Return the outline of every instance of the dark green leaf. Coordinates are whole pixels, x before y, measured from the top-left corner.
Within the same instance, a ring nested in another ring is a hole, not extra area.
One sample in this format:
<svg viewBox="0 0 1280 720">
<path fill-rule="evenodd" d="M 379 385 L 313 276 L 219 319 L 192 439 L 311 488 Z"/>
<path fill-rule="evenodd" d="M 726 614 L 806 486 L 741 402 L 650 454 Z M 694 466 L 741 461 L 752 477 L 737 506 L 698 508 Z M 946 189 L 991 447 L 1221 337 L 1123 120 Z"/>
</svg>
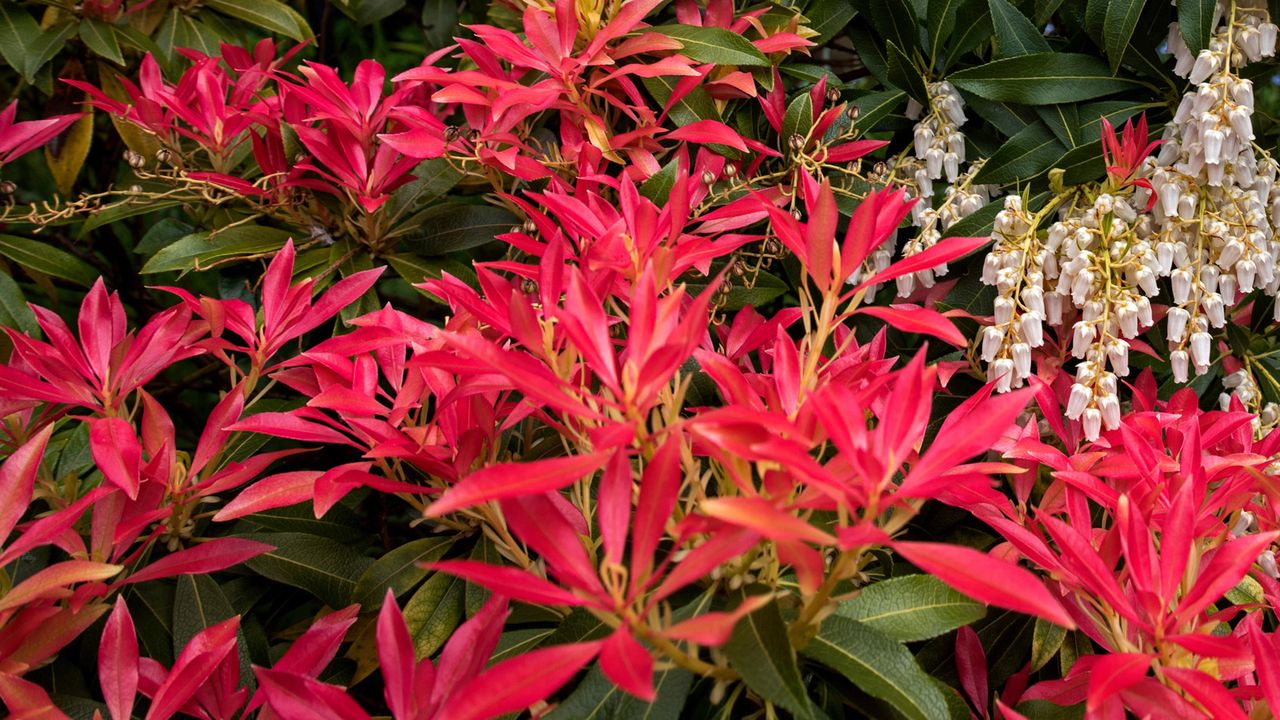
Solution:
<svg viewBox="0 0 1280 720">
<path fill-rule="evenodd" d="M 375 561 L 357 580 L 353 595 L 352 602 L 360 604 L 363 611 L 374 611 L 380 607 L 388 587 L 398 597 L 411 589 L 429 575 L 430 571 L 420 567 L 421 563 L 439 560 L 457 539 L 450 536 L 437 536 L 412 541 L 389 552 Z"/>
<path fill-rule="evenodd" d="M 1073 705 L 1062 705 L 1046 700 L 1030 700 L 1018 704 L 1014 709 L 1029 720 L 1082 720 L 1085 715 L 1085 707 L 1084 703 Z"/>
<path fill-rule="evenodd" d="M 802 92 L 797 94 L 788 106 L 784 115 L 782 126 L 781 137 L 784 142 L 796 134 L 806 137 L 812 127 L 814 119 L 812 101 L 808 92 Z"/>
<path fill-rule="evenodd" d="M 652 704 L 646 703 L 623 691 L 606 678 L 598 665 L 593 667 L 572 693 L 548 716 L 546 720 L 678 720 L 683 709 L 693 681 L 693 675 L 685 670 L 675 667 L 656 672 L 653 677 L 656 697 Z"/>
<path fill-rule="evenodd" d="M 40 332 L 33 312 L 29 306 L 21 289 L 13 279 L 7 274 L 0 271 L 0 326 L 17 329 L 36 337 Z"/>
<path fill-rule="evenodd" d="M 924 106 L 929 102 L 927 88 L 923 77 L 907 55 L 894 43 L 890 41 L 887 46 L 886 54 L 888 62 L 888 79 Z"/>
<path fill-rule="evenodd" d="M 897 642 L 911 642 L 928 639 L 976 621 L 986 615 L 986 606 L 954 590 L 936 578 L 928 575 L 910 575 L 880 581 L 863 589 L 858 596 L 839 605 L 836 614 L 858 621 Z"/>
<path fill-rule="evenodd" d="M 1036 105 L 1078 101 L 1132 89 L 1139 85 L 1136 81 L 1113 76 L 1105 62 L 1091 55 L 1049 52 L 1002 59 L 954 73 L 948 78 L 954 85 L 986 99 Z"/>
<path fill-rule="evenodd" d="M 279 0 L 205 0 L 204 6 L 269 31 L 279 33 L 299 42 L 306 40 L 313 34 L 305 20 L 294 10 Z"/>
<path fill-rule="evenodd" d="M 123 65 L 124 61 L 114 27 L 98 20 L 87 18 L 80 21 L 79 36 L 86 46 L 96 54 L 117 64 Z"/>
<path fill-rule="evenodd" d="M 1036 122 L 1028 126 L 1009 140 L 985 162 L 974 178 L 974 182 L 985 184 L 1002 184 L 1031 179 L 1047 169 L 1067 151 L 1042 122 Z"/>
<path fill-rule="evenodd" d="M 1034 672 L 1042 668 L 1059 652 L 1067 633 L 1066 629 L 1054 623 L 1041 619 L 1036 619 L 1033 631 L 1031 669 Z"/>
<path fill-rule="evenodd" d="M 803 654 L 839 672 L 868 694 L 888 702 L 906 717 L 921 720 L 946 720 L 950 717 L 945 698 L 905 647 L 887 636 L 858 621 L 835 615 L 823 621 L 819 634 L 802 650 Z"/>
<path fill-rule="evenodd" d="M 387 18 L 406 6 L 406 0 L 357 0 L 355 18 L 360 25 L 367 26 Z"/>
<path fill-rule="evenodd" d="M 660 170 L 645 180 L 638 190 L 641 195 L 653 202 L 660 204 L 665 202 L 674 186 L 678 173 L 678 161 L 673 159 L 662 166 Z"/>
<path fill-rule="evenodd" d="M 740 675 L 749 688 L 764 698 L 789 711 L 797 718 L 812 718 L 809 700 L 796 661 L 796 656 L 788 637 L 787 627 L 775 601 L 752 613 L 738 622 L 724 650 L 732 666 Z"/>
<path fill-rule="evenodd" d="M 852 3 L 847 0 L 813 0 L 805 10 L 804 14 L 808 21 L 807 26 L 818 34 L 812 41 L 819 45 L 824 45 L 829 42 L 853 19 L 855 12 Z"/>
<path fill-rule="evenodd" d="M 986 0 L 964 0 L 956 15 L 956 26 L 948 43 L 948 54 L 944 67 L 949 65 L 957 58 L 991 39 L 994 33 L 991 15 Z"/>
<path fill-rule="evenodd" d="M 433 158 L 421 162 L 414 169 L 413 174 L 415 179 L 395 191 L 387 205 L 386 211 L 392 219 L 397 219 L 406 212 L 415 212 L 431 201 L 443 196 L 461 181 L 464 175 L 445 158 Z M 415 220 L 409 219 L 405 224 L 413 224 Z"/>
<path fill-rule="evenodd" d="M 1113 71 L 1117 70 L 1133 35 L 1142 12 L 1145 0 L 1107 0 L 1106 12 L 1103 33 L 1105 40 L 1105 49 Z"/>
<path fill-rule="evenodd" d="M 714 103 L 702 88 L 696 87 L 670 106 L 668 110 L 670 118 L 677 126 L 687 125 L 699 120 L 708 119 L 720 120 L 720 115 Z M 642 78 L 642 82 L 646 88 L 663 107 L 666 109 L 673 94 L 675 80 L 671 77 L 657 77 L 655 78 Z"/>
<path fill-rule="evenodd" d="M 417 217 L 418 225 L 414 230 L 399 236 L 397 242 L 397 250 L 427 256 L 440 255 L 476 247 L 493 241 L 497 235 L 509 232 L 513 225 L 518 224 L 518 219 L 507 209 L 494 206 L 451 203 L 437 206 L 422 213 Z"/>
<path fill-rule="evenodd" d="M 410 253 L 397 253 L 384 258 L 394 271 L 407 282 L 415 286 L 429 279 L 439 279 L 445 271 L 469 284 L 475 284 L 475 274 L 472 268 L 450 257 L 423 257 Z M 435 297 L 420 288 L 415 288 L 429 297 Z"/>
<path fill-rule="evenodd" d="M 403 615 L 419 659 L 432 655 L 441 648 L 463 619 L 463 605 L 465 589 L 465 581 L 446 573 L 434 573 L 414 594 L 403 608 Z"/>
<path fill-rule="evenodd" d="M 773 275 L 761 271 L 750 288 L 740 284 L 741 280 L 726 278 L 726 281 L 733 282 L 728 293 L 722 300 L 722 308 L 728 310 L 736 310 L 746 306 L 759 307 L 784 294 L 789 288 L 785 281 Z M 708 281 L 704 278 L 698 278 L 687 284 L 687 290 L 694 295 L 701 293 L 708 287 Z"/>
<path fill-rule="evenodd" d="M 941 56 L 944 45 L 951 35 L 956 23 L 957 12 L 962 0 L 929 0 L 927 6 L 926 23 L 928 38 L 928 47 L 930 62 Z"/>
<path fill-rule="evenodd" d="M 988 0 L 990 11 L 994 26 L 999 57 L 1009 57 L 1050 52 L 1051 48 L 1040 30 L 1027 18 L 1023 15 L 1007 0 Z"/>
<path fill-rule="evenodd" d="M 217 233 L 204 232 L 191 234 L 160 250 L 147 261 L 141 270 L 143 274 L 177 271 L 206 270 L 215 264 L 239 257 L 256 255 L 275 251 L 282 247 L 293 233 L 279 229 L 256 226 L 237 226 Z"/>
<path fill-rule="evenodd" d="M 916 13 L 909 0 L 870 0 L 868 12 L 873 27 L 887 42 L 895 44 L 905 53 L 911 53 L 919 49 L 919 24 L 916 19 Z"/>
<path fill-rule="evenodd" d="M 1079 106 L 1075 104 L 1053 104 L 1055 105 L 1036 107 L 1036 113 L 1059 141 L 1067 148 L 1074 147 L 1082 142 L 1081 125 L 1079 114 Z"/>
<path fill-rule="evenodd" d="M 676 40 L 682 44 L 682 54 L 698 62 L 727 66 L 769 66 L 769 61 L 752 43 L 743 36 L 724 28 L 714 27 L 702 27 L 687 25 L 663 25 L 649 29 L 650 32 L 656 32 Z"/>
<path fill-rule="evenodd" d="M 357 581 L 373 561 L 359 554 L 347 544 L 324 537 L 300 533 L 264 533 L 247 535 L 243 537 L 272 545 L 275 549 L 245 562 L 251 569 L 263 576 L 275 581 L 305 590 L 333 608 L 343 607 L 350 603 Z"/>
<path fill-rule="evenodd" d="M 888 85 L 892 84 L 888 77 L 888 61 L 883 50 L 883 40 L 879 37 L 868 23 L 858 22 L 850 25 L 847 31 L 854 47 L 858 48 L 858 56 L 864 67 L 878 80 L 883 84 Z"/>
<path fill-rule="evenodd" d="M 1184 40 L 1192 55 L 1196 55 L 1208 46 L 1213 30 L 1213 21 L 1216 5 L 1216 0 L 1177 0 L 1178 24 Z"/>
<path fill-rule="evenodd" d="M 0 235 L 0 254 L 17 264 L 39 273 L 73 282 L 88 288 L 98 279 L 99 273 L 90 265 L 71 254 L 41 241 L 9 235 Z"/>
<path fill-rule="evenodd" d="M 183 575 L 178 578 L 173 601 L 173 619 L 172 624 L 173 654 L 175 658 L 193 637 L 206 628 L 237 615 L 218 583 L 207 575 Z M 237 628 L 237 647 L 240 663 L 240 678 L 243 685 L 253 682 L 250 659 L 242 628 Z"/>
<path fill-rule="evenodd" d="M 40 32 L 30 41 L 24 66 L 21 70 L 25 77 L 34 82 L 37 75 L 45 66 L 51 60 L 64 48 L 69 38 L 76 32 L 78 25 L 72 21 L 53 26 Z"/>
<path fill-rule="evenodd" d="M 897 108 L 901 107 L 906 97 L 904 92 L 897 90 L 891 90 L 864 95 L 852 101 L 852 105 L 856 106 L 859 111 L 858 120 L 854 123 L 857 128 L 864 130 L 869 130 L 875 127 L 880 121 L 894 112 Z"/>
<path fill-rule="evenodd" d="M 11 68 L 21 74 L 30 83 L 32 79 L 26 72 L 28 59 L 31 51 L 30 47 L 32 40 L 40 35 L 40 28 L 35 19 L 22 7 L 15 3 L 0 3 L 0 54 Z"/>
</svg>

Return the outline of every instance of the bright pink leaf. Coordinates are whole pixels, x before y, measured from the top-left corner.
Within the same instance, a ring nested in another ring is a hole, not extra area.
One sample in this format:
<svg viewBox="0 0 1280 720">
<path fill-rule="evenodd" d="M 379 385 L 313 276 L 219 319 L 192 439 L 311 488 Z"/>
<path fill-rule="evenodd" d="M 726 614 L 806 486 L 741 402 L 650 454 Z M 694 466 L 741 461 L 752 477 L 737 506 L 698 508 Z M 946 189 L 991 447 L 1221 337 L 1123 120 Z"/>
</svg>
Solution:
<svg viewBox="0 0 1280 720">
<path fill-rule="evenodd" d="M 106 705 L 113 720 L 127 720 L 131 717 L 138 686 L 138 644 L 133 622 L 122 596 L 117 596 L 114 608 L 106 622 L 98 652 L 98 671 Z"/>
</svg>

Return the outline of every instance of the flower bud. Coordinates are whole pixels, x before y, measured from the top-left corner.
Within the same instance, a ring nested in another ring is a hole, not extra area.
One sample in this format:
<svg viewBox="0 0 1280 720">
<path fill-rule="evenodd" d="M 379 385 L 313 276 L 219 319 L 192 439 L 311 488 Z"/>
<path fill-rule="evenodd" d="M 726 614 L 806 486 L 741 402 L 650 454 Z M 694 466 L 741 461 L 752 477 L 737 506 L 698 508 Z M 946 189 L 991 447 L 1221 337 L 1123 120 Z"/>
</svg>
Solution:
<svg viewBox="0 0 1280 720">
<path fill-rule="evenodd" d="M 1170 353 L 1170 362 L 1172 374 L 1175 382 L 1180 383 L 1186 383 L 1188 380 L 1188 370 L 1189 358 L 1187 352 L 1182 350 L 1176 350 Z"/>
<path fill-rule="evenodd" d="M 983 361 L 989 363 L 993 361 L 1003 345 L 1005 333 L 997 327 L 992 326 L 986 328 L 983 333 L 982 354 Z"/>
<path fill-rule="evenodd" d="M 1001 358 L 992 364 L 989 380 L 994 380 L 996 383 L 995 391 L 1000 393 L 1007 392 L 1012 388 L 1012 382 L 1014 378 L 1014 364 L 1009 358 Z"/>
<path fill-rule="evenodd" d="M 1167 321 L 1167 339 L 1173 343 L 1180 343 L 1184 339 L 1188 321 L 1190 316 L 1186 310 L 1180 307 L 1174 307 L 1169 309 L 1166 317 Z"/>
<path fill-rule="evenodd" d="M 1091 442 L 1095 441 L 1099 438 L 1102 424 L 1102 415 L 1100 410 L 1096 408 L 1088 408 L 1083 413 L 1081 419 L 1081 424 L 1086 440 Z"/>
<path fill-rule="evenodd" d="M 1092 399 L 1092 392 L 1085 386 L 1077 383 L 1072 385 L 1069 395 L 1066 412 L 1066 417 L 1073 420 L 1078 419 L 1088 406 Z"/>
<path fill-rule="evenodd" d="M 1121 340 L 1113 340 L 1107 344 L 1107 355 L 1115 375 L 1122 377 L 1129 375 L 1128 357 L 1129 353 L 1129 344 Z"/>
<path fill-rule="evenodd" d="M 1037 313 L 1033 311 L 1022 315 L 1020 319 L 1020 328 L 1022 336 L 1029 346 L 1033 348 L 1039 347 L 1043 345 L 1044 339 L 1042 317 Z"/>
<path fill-rule="evenodd" d="M 1103 424 L 1106 429 L 1111 430 L 1117 429 L 1120 425 L 1121 414 L 1121 410 L 1118 397 L 1112 394 L 1101 397 L 1097 403 L 1098 408 L 1101 414 Z"/>
<path fill-rule="evenodd" d="M 1211 338 L 1209 334 L 1205 332 L 1196 332 L 1191 335 L 1190 342 L 1191 361 L 1198 367 L 1208 366 L 1210 360 L 1211 342 Z"/>
<path fill-rule="evenodd" d="M 1172 272 L 1171 276 L 1171 282 L 1172 296 L 1175 303 L 1182 304 L 1186 303 L 1190 296 L 1191 284 L 1191 277 L 1188 270 L 1181 268 Z"/>
<path fill-rule="evenodd" d="M 1010 348 L 1015 374 L 1018 379 L 1024 379 L 1030 376 L 1031 372 L 1031 349 L 1028 343 L 1014 343 Z"/>
</svg>

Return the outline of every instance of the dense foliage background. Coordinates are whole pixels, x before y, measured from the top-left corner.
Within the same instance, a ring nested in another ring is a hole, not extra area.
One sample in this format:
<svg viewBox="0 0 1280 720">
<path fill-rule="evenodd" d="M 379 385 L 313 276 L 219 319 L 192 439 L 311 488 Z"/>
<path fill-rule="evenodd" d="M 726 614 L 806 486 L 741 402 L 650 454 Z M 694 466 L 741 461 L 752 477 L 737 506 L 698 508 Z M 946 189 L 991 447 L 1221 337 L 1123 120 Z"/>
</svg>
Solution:
<svg viewBox="0 0 1280 720">
<path fill-rule="evenodd" d="M 17 103 L 0 116 L 0 480 L 0 700 L 12 717 L 391 718 L 1158 717 L 1271 718 L 1280 704 L 1275 460 L 1280 419 L 1278 270 L 1276 7 L 1252 1 L 735 0 L 497 0 L 487 4 L 377 0 L 12 0 L 0 4 L 0 90 Z"/>
</svg>

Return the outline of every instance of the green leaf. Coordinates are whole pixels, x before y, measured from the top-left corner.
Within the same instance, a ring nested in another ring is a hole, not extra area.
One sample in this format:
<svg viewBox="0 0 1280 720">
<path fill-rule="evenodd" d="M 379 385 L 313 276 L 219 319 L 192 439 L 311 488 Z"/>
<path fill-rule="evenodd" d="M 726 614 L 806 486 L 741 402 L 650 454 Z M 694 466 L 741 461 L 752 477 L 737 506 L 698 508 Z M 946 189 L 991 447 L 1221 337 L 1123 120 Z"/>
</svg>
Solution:
<svg viewBox="0 0 1280 720">
<path fill-rule="evenodd" d="M 38 33 L 29 43 L 27 47 L 27 55 L 24 60 L 24 65 L 21 69 L 22 75 L 31 82 L 35 82 L 37 73 L 65 47 L 68 40 L 77 30 L 78 25 L 72 21 L 53 26 Z"/>
<path fill-rule="evenodd" d="M 795 652 L 789 640 L 787 628 L 777 603 L 773 601 L 738 622 L 724 651 L 732 666 L 740 675 L 749 688 L 764 698 L 789 711 L 797 718 L 813 718 L 812 711 L 796 660 Z"/>
<path fill-rule="evenodd" d="M 1216 0 L 1177 0 L 1178 22 L 1184 41 L 1193 56 L 1208 46 L 1213 30 L 1213 21 L 1216 5 Z"/>
<path fill-rule="evenodd" d="M 413 170 L 414 179 L 394 192 L 385 210 L 393 220 L 398 220 L 405 212 L 418 212 L 422 206 L 444 195 L 461 181 L 464 175 L 445 158 L 433 158 L 422 161 Z M 414 224 L 414 219 L 410 218 L 405 224 Z"/>
<path fill-rule="evenodd" d="M 1236 586 L 1226 592 L 1225 598 L 1236 605 L 1253 605 L 1265 603 L 1264 591 L 1260 583 L 1251 576 L 1245 575 Z"/>
<path fill-rule="evenodd" d="M 251 569 L 268 579 L 305 590 L 333 608 L 342 608 L 350 603 L 357 581 L 373 562 L 359 554 L 347 544 L 315 535 L 285 532 L 277 533 L 247 534 L 242 537 L 273 545 L 275 549 L 245 562 Z"/>
<path fill-rule="evenodd" d="M 80 38 L 90 50 L 99 56 L 120 65 L 124 65 L 124 59 L 113 27 L 101 21 L 89 18 L 81 20 L 78 33 Z"/>
<path fill-rule="evenodd" d="M 673 158 L 642 183 L 638 190 L 642 196 L 657 204 L 665 202 L 674 186 L 678 173 L 678 160 Z"/>
<path fill-rule="evenodd" d="M 445 271 L 469 284 L 475 285 L 475 274 L 472 268 L 450 257 L 424 257 L 410 253 L 397 253 L 383 258 L 399 276 L 429 298 L 436 297 L 416 286 L 428 279 L 439 279 Z"/>
<path fill-rule="evenodd" d="M 868 23 L 859 22 L 849 25 L 847 32 L 854 47 L 858 48 L 858 56 L 864 67 L 878 80 L 883 84 L 890 85 L 888 78 L 888 62 L 882 50 L 882 41 Z"/>
<path fill-rule="evenodd" d="M 172 626 L 173 654 L 175 658 L 194 636 L 208 627 L 231 618 L 237 614 L 217 583 L 208 574 L 179 575 L 173 601 L 173 615 Z M 253 681 L 250 659 L 244 637 L 243 628 L 238 628 L 237 633 L 241 683 L 246 684 Z"/>
<path fill-rule="evenodd" d="M 367 26 L 387 18 L 406 6 L 406 0 L 357 0 L 355 8 L 355 18 L 360 26 Z"/>
<path fill-rule="evenodd" d="M 1041 32 L 1031 21 L 1023 15 L 1007 0 L 988 0 L 990 11 L 994 26 L 999 57 L 1013 57 L 1038 53 L 1050 52 L 1051 48 Z"/>
<path fill-rule="evenodd" d="M 881 92 L 867 94 L 852 101 L 852 104 L 858 108 L 859 112 L 858 118 L 854 124 L 858 128 L 862 130 L 868 130 L 872 128 L 879 122 L 890 115 L 903 104 L 907 94 L 899 90 L 890 90 Z"/>
<path fill-rule="evenodd" d="M 992 38 L 994 34 L 993 22 L 986 0 L 964 0 L 956 15 L 956 26 L 948 43 L 948 54 L 944 67 L 950 65 L 955 59 L 981 45 Z"/>
<path fill-rule="evenodd" d="M 648 29 L 649 32 L 656 32 L 678 41 L 682 44 L 682 54 L 700 63 L 711 63 L 723 66 L 769 66 L 769 61 L 752 43 L 743 36 L 724 28 L 714 27 L 702 27 L 687 25 L 663 25 Z"/>
<path fill-rule="evenodd" d="M 889 80 L 923 105 L 927 105 L 929 101 L 927 87 L 923 77 L 907 55 L 891 40 L 887 45 L 887 58 L 888 64 L 887 73 Z"/>
<path fill-rule="evenodd" d="M 941 56 L 944 45 L 951 35 L 956 23 L 957 12 L 962 0 L 929 0 L 927 5 L 926 22 L 928 38 L 928 49 L 931 65 L 933 60 Z"/>
<path fill-rule="evenodd" d="M 670 119 L 678 126 L 687 125 L 699 120 L 708 119 L 721 120 L 720 115 L 709 95 L 701 87 L 697 87 L 685 94 L 668 109 Z M 666 109 L 672 96 L 675 80 L 671 76 L 651 78 L 642 78 L 641 81 L 656 101 Z"/>
<path fill-rule="evenodd" d="M 815 0 L 804 10 L 804 15 L 808 21 L 807 26 L 819 35 L 810 39 L 818 45 L 824 45 L 832 40 L 853 18 L 856 14 L 852 3 L 847 0 Z"/>
<path fill-rule="evenodd" d="M 721 307 L 726 310 L 737 310 L 749 305 L 757 308 L 782 295 L 790 289 L 785 281 L 771 274 L 761 271 L 756 277 L 752 287 L 746 287 L 735 282 L 731 286 L 728 294 L 721 301 Z M 700 277 L 686 284 L 687 291 L 694 296 L 708 288 L 709 280 Z M 726 280 L 738 280 L 735 278 L 726 278 Z"/>
<path fill-rule="evenodd" d="M 883 580 L 864 588 L 857 597 L 840 604 L 837 609 L 837 615 L 856 620 L 897 642 L 912 642 L 932 638 L 981 619 L 986 613 L 986 606 L 954 590 L 933 576 L 918 574 Z"/>
<path fill-rule="evenodd" d="M 441 559 L 457 538 L 449 536 L 437 536 L 412 541 L 389 552 L 378 559 L 358 578 L 353 593 L 352 602 L 360 604 L 363 612 L 375 611 L 380 607 L 388 587 L 398 597 L 411 589 L 431 573 L 419 564 Z"/>
<path fill-rule="evenodd" d="M 135 623 L 139 644 L 145 656 L 152 658 L 168 666 L 172 665 L 173 628 L 175 588 L 173 584 L 167 581 L 154 581 L 130 586 L 126 591 L 128 606 Z"/>
<path fill-rule="evenodd" d="M 620 689 L 610 681 L 596 664 L 583 680 L 565 700 L 548 716 L 546 720 L 679 720 L 693 683 L 693 675 L 688 671 L 675 667 L 656 672 L 653 678 L 656 695 L 654 703 L 646 703 Z"/>
<path fill-rule="evenodd" d="M 0 326 L 18 329 L 33 337 L 38 335 L 39 327 L 21 289 L 13 279 L 7 274 L 0 272 Z"/>
<path fill-rule="evenodd" d="M 282 247 L 293 233 L 279 229 L 256 226 L 237 226 L 217 233 L 205 232 L 193 233 L 160 250 L 145 263 L 140 272 L 146 274 L 174 271 L 206 270 L 214 265 L 237 257 L 261 254 L 275 251 Z"/>
<path fill-rule="evenodd" d="M 299 42 L 305 41 L 313 35 L 305 20 L 295 11 L 278 0 L 205 0 L 204 6 L 269 31 L 279 33 Z"/>
<path fill-rule="evenodd" d="M 1085 715 L 1085 704 L 1081 703 L 1074 705 L 1060 705 L 1048 700 L 1030 700 L 1019 703 L 1014 709 L 1029 720 L 1082 720 Z"/>
<path fill-rule="evenodd" d="M 904 646 L 867 625 L 836 614 L 824 620 L 818 635 L 802 650 L 803 654 L 839 672 L 868 694 L 889 703 L 906 717 L 915 720 L 948 720 L 950 716 L 944 697 Z"/>
<path fill-rule="evenodd" d="M 986 99 L 1036 105 L 1080 101 L 1139 87 L 1137 81 L 1113 76 L 1108 66 L 1098 58 L 1086 54 L 1049 52 L 1002 59 L 954 73 L 948 78 L 955 86 Z"/>
<path fill-rule="evenodd" d="M 1055 104 L 1054 105 L 1037 107 L 1035 112 L 1059 141 L 1067 148 L 1075 147 L 1082 142 L 1081 125 L 1078 104 Z"/>
<path fill-rule="evenodd" d="M 41 241 L 9 235 L 0 235 L 0 254 L 17 264 L 33 271 L 72 282 L 88 288 L 98 279 L 99 273 L 89 264 L 69 253 Z"/>
<path fill-rule="evenodd" d="M 1057 624 L 1038 618 L 1035 623 L 1033 630 L 1031 672 L 1037 671 L 1046 665 L 1059 651 L 1066 637 L 1067 630 Z"/>
<path fill-rule="evenodd" d="M 488 205 L 449 203 L 430 208 L 417 216 L 417 225 L 412 231 L 396 236 L 397 251 L 411 252 L 426 256 L 442 255 L 452 252 L 473 248 L 495 240 L 497 235 L 508 232 L 519 221 L 514 214 L 504 208 Z"/>
<path fill-rule="evenodd" d="M 466 582 L 446 573 L 434 573 L 415 593 L 403 608 L 404 618 L 413 641 L 418 659 L 432 655 L 441 648 L 463 619 L 463 606 Z"/>
<path fill-rule="evenodd" d="M 784 142 L 793 135 L 807 136 L 813 125 L 813 104 L 808 92 L 800 92 L 789 104 L 784 115 L 780 137 Z"/>
<path fill-rule="evenodd" d="M 1113 72 L 1117 70 L 1136 28 L 1146 0 L 1107 0 L 1106 14 L 1103 29 L 1106 51 Z"/>
<path fill-rule="evenodd" d="M 34 79 L 26 72 L 28 59 L 30 55 L 30 44 L 33 39 L 40 35 L 41 31 L 38 23 L 25 9 L 14 4 L 0 3 L 0 54 L 11 68 L 20 73 L 29 83 Z"/>
<path fill-rule="evenodd" d="M 1003 184 L 1030 179 L 1048 169 L 1057 159 L 1061 158 L 1066 149 L 1042 122 L 1036 122 L 1028 126 L 1011 138 L 985 162 L 974 178 L 975 183 Z"/>
<path fill-rule="evenodd" d="M 913 52 L 919 48 L 919 26 L 914 8 L 909 0 L 870 0 L 867 13 L 875 30 L 889 43 L 895 44 L 904 52 Z"/>
</svg>

